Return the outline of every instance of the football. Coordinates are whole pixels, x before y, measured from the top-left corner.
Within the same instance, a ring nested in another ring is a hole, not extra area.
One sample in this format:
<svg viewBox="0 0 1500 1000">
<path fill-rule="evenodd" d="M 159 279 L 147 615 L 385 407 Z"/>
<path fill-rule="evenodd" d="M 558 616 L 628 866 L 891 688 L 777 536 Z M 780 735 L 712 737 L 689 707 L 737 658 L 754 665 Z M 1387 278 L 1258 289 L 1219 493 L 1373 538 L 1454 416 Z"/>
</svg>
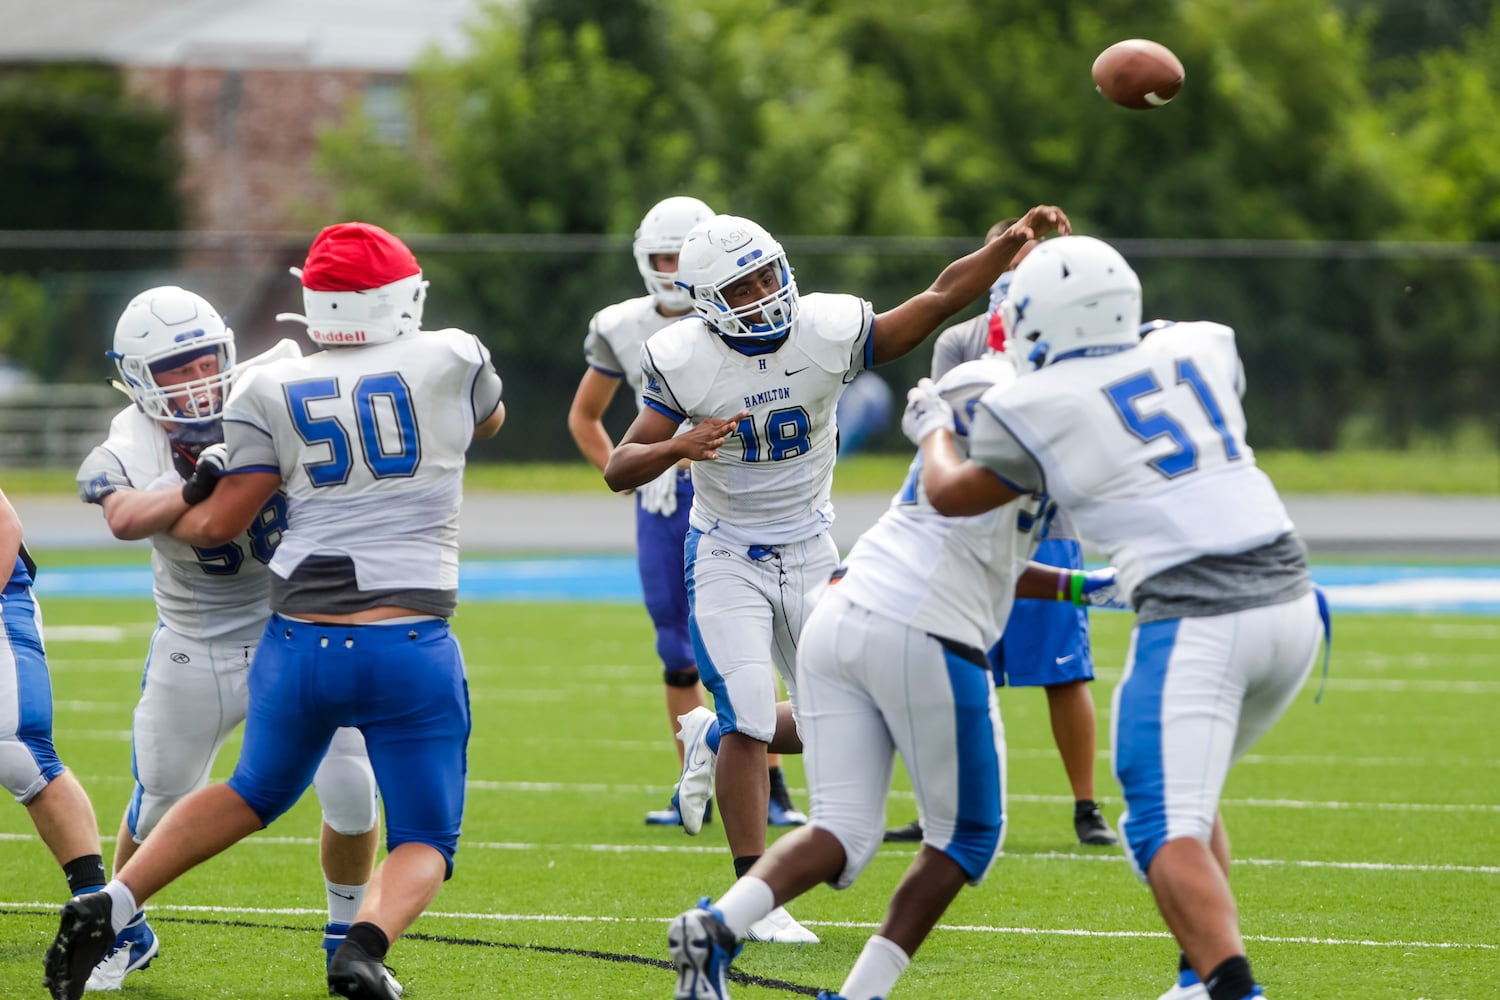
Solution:
<svg viewBox="0 0 1500 1000">
<path fill-rule="evenodd" d="M 1109 46 L 1094 61 L 1092 75 L 1098 91 L 1114 103 L 1131 109 L 1144 110 L 1162 106 L 1174 98 L 1182 87 L 1185 77 L 1183 65 L 1173 52 L 1159 43 L 1143 39 L 1128 39 Z"/>
</svg>

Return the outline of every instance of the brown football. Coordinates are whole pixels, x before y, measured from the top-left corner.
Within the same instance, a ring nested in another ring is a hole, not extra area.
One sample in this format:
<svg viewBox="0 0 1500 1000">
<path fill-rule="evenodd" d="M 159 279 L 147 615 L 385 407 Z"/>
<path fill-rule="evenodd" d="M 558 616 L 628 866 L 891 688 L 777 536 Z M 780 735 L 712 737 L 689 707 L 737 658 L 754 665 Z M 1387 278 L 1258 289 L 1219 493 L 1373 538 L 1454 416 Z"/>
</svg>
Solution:
<svg viewBox="0 0 1500 1000">
<path fill-rule="evenodd" d="M 1144 110 L 1162 106 L 1176 96 L 1183 84 L 1185 74 L 1181 62 L 1171 50 L 1156 42 L 1143 39 L 1128 39 L 1111 45 L 1098 55 L 1092 67 L 1092 75 L 1098 91 L 1111 101 L 1127 108 Z"/>
</svg>

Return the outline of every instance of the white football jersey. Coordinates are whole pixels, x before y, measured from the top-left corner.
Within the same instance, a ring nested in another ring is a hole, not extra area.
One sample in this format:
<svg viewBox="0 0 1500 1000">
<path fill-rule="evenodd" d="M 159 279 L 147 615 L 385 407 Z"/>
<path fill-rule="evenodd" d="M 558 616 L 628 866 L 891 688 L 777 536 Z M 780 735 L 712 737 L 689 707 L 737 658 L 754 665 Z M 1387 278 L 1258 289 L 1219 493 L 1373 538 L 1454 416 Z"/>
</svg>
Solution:
<svg viewBox="0 0 1500 1000">
<path fill-rule="evenodd" d="M 601 310 L 592 317 L 584 344 L 585 358 L 589 366 L 607 375 L 623 378 L 629 387 L 638 411 L 644 405 L 642 399 L 643 374 L 641 364 L 641 347 L 652 335 L 683 318 L 679 316 L 664 316 L 657 311 L 654 296 L 644 296 L 616 303 Z"/>
<path fill-rule="evenodd" d="M 689 520 L 694 527 L 746 545 L 804 541 L 826 530 L 833 518 L 830 490 L 837 447 L 836 403 L 847 385 L 871 362 L 873 313 L 869 303 L 855 296 L 813 293 L 801 297 L 799 318 L 785 342 L 773 352 L 751 356 L 736 351 L 698 317 L 683 319 L 650 338 L 642 352 L 644 403 L 674 418 L 698 423 L 709 417 L 729 419 L 743 411 L 749 413 L 724 442 L 716 461 L 693 462 L 694 501 Z"/>
<path fill-rule="evenodd" d="M 922 455 L 919 451 L 900 491 L 880 519 L 857 540 L 845 560 L 843 577 L 836 584 L 838 592 L 851 602 L 926 632 L 984 651 L 999 638 L 1013 603 L 1016 579 L 1035 549 L 1038 524 L 1036 498 L 1027 496 L 988 512 L 972 517 L 945 517 L 933 509 L 921 484 Z M 962 427 L 986 386 L 1006 385 L 1016 378 L 1013 366 L 1000 358 L 963 363 L 938 382 L 938 389 L 953 407 Z M 961 452 L 965 438 L 954 437 Z"/>
<path fill-rule="evenodd" d="M 361 592 L 402 591 L 456 592 L 458 573 L 457 525 L 466 452 L 476 427 L 499 405 L 501 385 L 482 343 L 465 331 L 450 329 L 415 333 L 384 344 L 325 350 L 307 357 L 266 366 L 237 381 L 224 412 L 229 472 L 272 471 L 280 474 L 288 500 L 288 526 L 270 569 L 285 581 L 311 555 L 351 560 Z"/>
<path fill-rule="evenodd" d="M 970 451 L 974 459 L 1022 486 L 1039 468 L 1044 491 L 1071 514 L 1081 536 L 1095 543 L 1118 569 L 1120 586 L 1126 598 L 1143 579 L 1201 556 L 1236 554 L 1272 542 L 1293 528 L 1280 498 L 1246 442 L 1242 407 L 1243 373 L 1231 329 L 1211 322 L 1190 322 L 1165 326 L 1131 347 L 1063 358 L 983 396 L 973 427 Z"/>
<path fill-rule="evenodd" d="M 161 622 L 172 631 L 192 639 L 213 640 L 231 637 L 255 638 L 270 615 L 268 566 L 286 522 L 286 497 L 279 492 L 273 496 L 249 531 L 224 545 L 196 548 L 163 532 L 152 536 L 153 595 Z M 174 465 L 166 429 L 133 405 L 114 416 L 107 439 L 86 457 L 76 474 L 83 500 L 100 504 L 107 495 L 116 491 L 158 489 L 169 485 L 180 488 L 182 480 Z"/>
</svg>

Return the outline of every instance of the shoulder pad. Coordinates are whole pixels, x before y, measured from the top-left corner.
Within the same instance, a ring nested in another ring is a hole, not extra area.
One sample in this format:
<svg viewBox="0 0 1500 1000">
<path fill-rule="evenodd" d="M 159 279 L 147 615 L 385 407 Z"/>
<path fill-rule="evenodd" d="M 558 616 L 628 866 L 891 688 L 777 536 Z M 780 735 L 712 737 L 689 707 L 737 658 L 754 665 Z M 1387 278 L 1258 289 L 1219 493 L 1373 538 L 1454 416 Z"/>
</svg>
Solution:
<svg viewBox="0 0 1500 1000">
<path fill-rule="evenodd" d="M 248 359 L 238 362 L 237 367 L 243 368 L 263 365 L 290 358 L 302 358 L 301 348 L 296 341 L 289 339 L 282 339 L 271 348 Z"/>
<path fill-rule="evenodd" d="M 672 397 L 689 410 L 697 406 L 707 395 L 718 373 L 722 360 L 715 342 L 717 335 L 697 316 L 688 316 L 664 328 L 648 338 L 644 346 L 649 366 L 665 381 Z"/>
<path fill-rule="evenodd" d="M 606 336 L 615 330 L 638 321 L 642 314 L 649 310 L 654 311 L 654 299 L 650 296 L 643 296 L 612 304 L 598 311 L 591 320 L 592 327 L 601 335 Z"/>
<path fill-rule="evenodd" d="M 845 294 L 811 293 L 801 297 L 797 345 L 808 357 L 826 371 L 839 372 L 850 370 L 855 344 L 868 335 L 874 312 L 869 303 L 857 296 Z"/>
</svg>

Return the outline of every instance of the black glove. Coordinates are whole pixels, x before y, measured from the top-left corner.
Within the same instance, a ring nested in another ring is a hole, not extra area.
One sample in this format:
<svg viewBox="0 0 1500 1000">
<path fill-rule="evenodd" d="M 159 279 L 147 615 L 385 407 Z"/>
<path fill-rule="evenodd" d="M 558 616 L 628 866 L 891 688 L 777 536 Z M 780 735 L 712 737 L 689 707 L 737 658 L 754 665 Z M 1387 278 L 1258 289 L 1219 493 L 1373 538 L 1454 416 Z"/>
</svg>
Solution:
<svg viewBox="0 0 1500 1000">
<path fill-rule="evenodd" d="M 194 505 L 207 499 L 212 493 L 225 467 L 227 459 L 227 446 L 221 443 L 207 446 L 199 455 L 191 475 L 183 485 L 181 491 L 183 500 L 190 505 Z"/>
</svg>

